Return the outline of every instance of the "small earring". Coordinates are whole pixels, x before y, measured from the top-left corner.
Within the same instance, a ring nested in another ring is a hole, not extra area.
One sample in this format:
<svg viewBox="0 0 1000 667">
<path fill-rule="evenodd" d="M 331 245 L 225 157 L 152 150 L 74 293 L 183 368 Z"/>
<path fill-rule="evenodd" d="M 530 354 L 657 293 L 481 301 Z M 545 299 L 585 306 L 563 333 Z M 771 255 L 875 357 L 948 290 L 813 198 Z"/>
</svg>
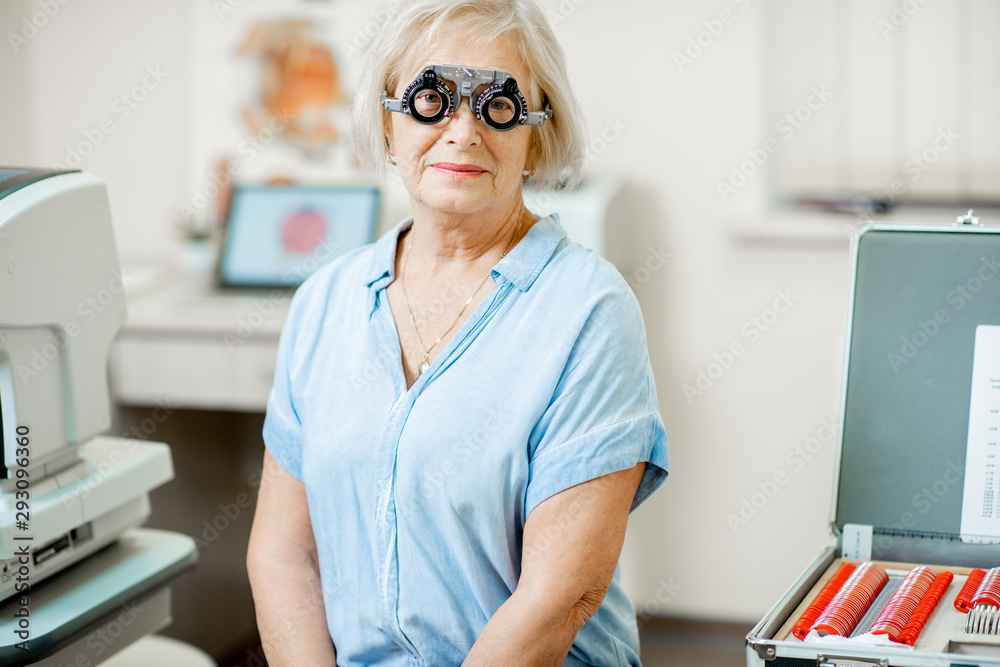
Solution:
<svg viewBox="0 0 1000 667">
<path fill-rule="evenodd" d="M 387 163 L 391 165 L 396 166 L 396 163 L 394 159 L 390 154 L 386 154 L 385 158 Z"/>
<path fill-rule="evenodd" d="M 532 176 L 534 170 L 523 170 L 522 173 L 522 180 L 526 180 Z"/>
</svg>

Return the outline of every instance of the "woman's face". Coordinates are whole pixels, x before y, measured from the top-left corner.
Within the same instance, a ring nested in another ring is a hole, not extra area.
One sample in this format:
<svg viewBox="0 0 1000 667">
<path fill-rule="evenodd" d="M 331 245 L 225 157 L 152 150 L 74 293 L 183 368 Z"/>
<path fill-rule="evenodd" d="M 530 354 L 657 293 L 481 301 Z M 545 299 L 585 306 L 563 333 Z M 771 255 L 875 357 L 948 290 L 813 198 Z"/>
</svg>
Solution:
<svg viewBox="0 0 1000 667">
<path fill-rule="evenodd" d="M 413 199 L 429 209 L 445 213 L 477 213 L 508 206 L 520 208 L 522 171 L 527 168 L 532 127 L 523 125 L 506 132 L 496 132 L 478 120 L 469 108 L 468 97 L 463 97 L 457 109 L 450 117 L 432 125 L 421 124 L 404 114 L 388 112 L 387 138 L 405 186 Z M 502 70 L 514 77 L 527 103 L 527 110 L 535 110 L 537 102 L 530 97 L 531 79 L 515 49 L 506 39 L 487 41 L 478 46 L 461 30 L 445 30 L 430 49 L 415 55 L 405 69 L 391 96 L 401 97 L 406 87 L 429 65 L 460 65 Z"/>
</svg>

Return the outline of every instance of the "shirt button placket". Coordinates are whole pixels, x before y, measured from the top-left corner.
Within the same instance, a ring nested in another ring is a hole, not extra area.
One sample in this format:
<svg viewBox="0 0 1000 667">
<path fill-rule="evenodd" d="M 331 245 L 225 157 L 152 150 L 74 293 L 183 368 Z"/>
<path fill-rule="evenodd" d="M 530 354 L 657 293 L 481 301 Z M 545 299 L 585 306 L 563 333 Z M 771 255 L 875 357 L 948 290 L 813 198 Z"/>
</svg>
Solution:
<svg viewBox="0 0 1000 667">
<path fill-rule="evenodd" d="M 416 398 L 416 393 L 408 392 L 399 397 L 391 410 L 377 453 L 376 466 L 376 528 L 378 551 L 380 619 L 383 629 L 390 633 L 398 644 L 411 653 L 411 664 L 423 665 L 410 642 L 399 627 L 397 611 L 398 601 L 398 564 L 396 519 L 394 489 L 394 470 L 402 428 Z"/>
</svg>

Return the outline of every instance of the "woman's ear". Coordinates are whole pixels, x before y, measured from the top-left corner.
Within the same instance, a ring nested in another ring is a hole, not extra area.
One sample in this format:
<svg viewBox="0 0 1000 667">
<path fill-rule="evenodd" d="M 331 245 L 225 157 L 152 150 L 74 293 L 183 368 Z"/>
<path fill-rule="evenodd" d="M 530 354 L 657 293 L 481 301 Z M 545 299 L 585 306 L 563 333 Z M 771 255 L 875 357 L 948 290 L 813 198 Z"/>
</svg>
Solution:
<svg viewBox="0 0 1000 667">
<path fill-rule="evenodd" d="M 387 156 L 391 156 L 395 155 L 394 145 L 392 135 L 391 126 L 387 123 L 385 126 L 384 134 L 385 142 L 385 147 Z"/>
<path fill-rule="evenodd" d="M 524 170 L 532 173 L 533 174 L 536 168 L 536 161 L 537 157 L 541 152 L 541 143 L 537 132 L 532 132 L 532 136 L 529 145 L 526 158 Z M 540 128 L 532 128 L 536 130 Z"/>
</svg>

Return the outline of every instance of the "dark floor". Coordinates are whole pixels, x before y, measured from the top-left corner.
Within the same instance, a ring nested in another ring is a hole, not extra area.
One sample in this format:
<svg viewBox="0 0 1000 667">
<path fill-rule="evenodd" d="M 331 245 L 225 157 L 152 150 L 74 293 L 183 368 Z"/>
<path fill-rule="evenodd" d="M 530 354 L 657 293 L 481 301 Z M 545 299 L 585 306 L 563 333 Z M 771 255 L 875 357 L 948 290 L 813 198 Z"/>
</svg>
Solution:
<svg viewBox="0 0 1000 667">
<path fill-rule="evenodd" d="M 171 410 L 164 420 L 162 411 L 133 407 L 120 409 L 111 434 L 169 443 L 175 472 L 175 479 L 150 493 L 152 513 L 146 527 L 175 531 L 191 536 L 197 542 L 198 565 L 172 585 L 172 624 L 159 633 L 191 644 L 207 652 L 221 666 L 262 667 L 247 647 L 260 643 L 245 563 L 246 554 L 264 448 L 260 433 L 264 416 L 221 412 Z"/>
<path fill-rule="evenodd" d="M 646 619 L 640 622 L 640 648 L 643 667 L 744 667 L 746 663 L 744 641 L 749 627 L 736 625 L 657 619 Z M 220 667 L 267 667 L 261 649 L 257 646 L 246 649 L 229 661 L 220 663 Z"/>
<path fill-rule="evenodd" d="M 641 661 L 644 667 L 744 667 L 746 663 L 744 639 L 750 628 L 746 626 L 670 620 L 650 619 L 641 623 L 640 634 Z"/>
</svg>

